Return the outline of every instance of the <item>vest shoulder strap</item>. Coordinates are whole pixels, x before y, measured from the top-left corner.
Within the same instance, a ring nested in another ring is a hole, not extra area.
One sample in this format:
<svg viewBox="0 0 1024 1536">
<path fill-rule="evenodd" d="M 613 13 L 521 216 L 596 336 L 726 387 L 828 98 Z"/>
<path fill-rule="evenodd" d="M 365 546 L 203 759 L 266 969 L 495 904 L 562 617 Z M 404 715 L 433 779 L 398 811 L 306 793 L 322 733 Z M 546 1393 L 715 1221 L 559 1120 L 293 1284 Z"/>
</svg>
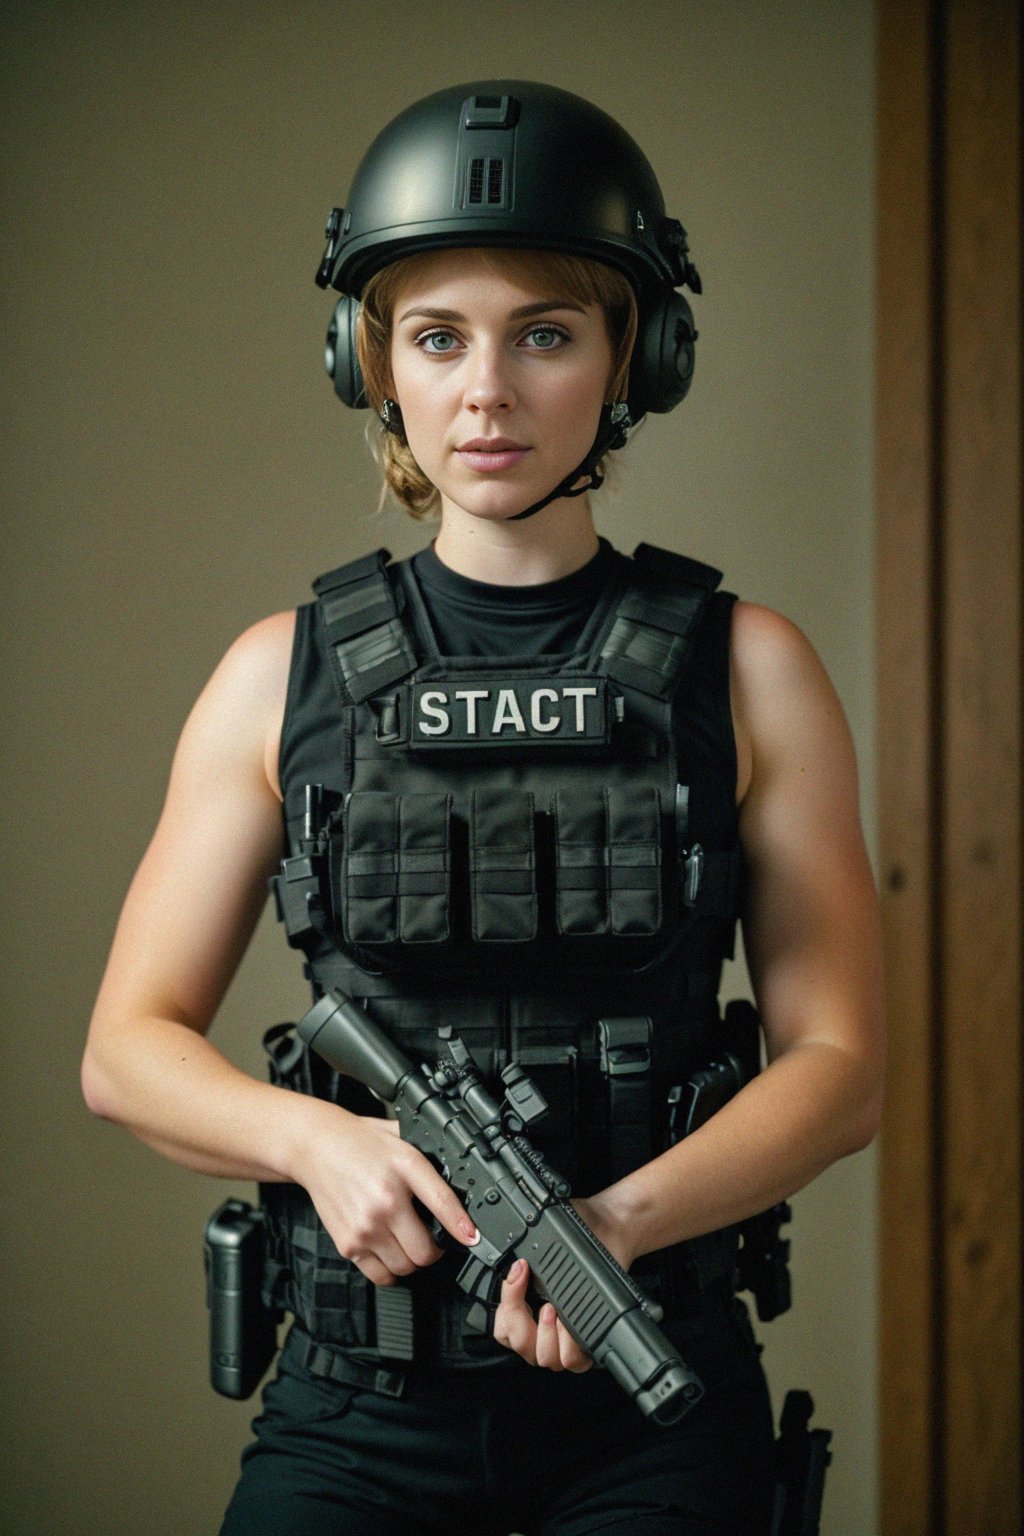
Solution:
<svg viewBox="0 0 1024 1536">
<path fill-rule="evenodd" d="M 601 668 L 613 679 L 657 698 L 668 698 L 674 693 L 689 657 L 699 623 L 722 573 L 687 557 L 643 543 L 635 549 L 631 576 L 600 649 Z M 318 599 L 332 675 L 343 705 L 358 703 L 411 675 L 419 663 L 402 611 L 405 599 L 400 584 L 392 582 L 388 569 L 390 552 L 381 549 L 318 577 L 313 586 Z"/>
<path fill-rule="evenodd" d="M 612 679 L 656 698 L 667 699 L 675 692 L 689 658 L 698 626 L 723 573 L 687 557 L 643 543 L 634 552 L 632 573 L 600 650 L 603 667 Z"/>
<path fill-rule="evenodd" d="M 408 676 L 417 667 L 417 658 L 401 614 L 402 600 L 388 573 L 389 550 L 381 549 L 318 577 L 312 586 L 318 599 L 332 672 L 343 706 L 359 702 Z"/>
</svg>

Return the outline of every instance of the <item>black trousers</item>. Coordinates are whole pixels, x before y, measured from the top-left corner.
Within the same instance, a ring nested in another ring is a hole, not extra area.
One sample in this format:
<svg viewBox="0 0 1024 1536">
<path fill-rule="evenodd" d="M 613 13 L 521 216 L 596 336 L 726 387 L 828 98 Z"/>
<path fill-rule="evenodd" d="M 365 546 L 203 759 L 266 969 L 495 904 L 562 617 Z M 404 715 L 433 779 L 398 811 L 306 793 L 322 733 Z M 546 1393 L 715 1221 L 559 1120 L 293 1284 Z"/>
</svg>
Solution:
<svg viewBox="0 0 1024 1536">
<path fill-rule="evenodd" d="M 241 1477 L 224 1519 L 221 1536 L 490 1536 L 582 1536 L 586 1532 L 689 1536 L 769 1536 L 773 1491 L 773 1428 L 768 1392 L 746 1311 L 738 1304 L 671 1330 L 681 1352 L 702 1378 L 706 1396 L 676 1426 L 651 1426 L 604 1370 L 575 1375 L 532 1368 L 517 1358 L 469 1369 L 420 1368 L 410 1373 L 403 1397 L 394 1398 L 313 1378 L 300 1366 L 298 1349 L 284 1348 L 276 1377 L 264 1390 L 263 1412 L 252 1424 L 256 1439 L 243 1453 Z"/>
</svg>

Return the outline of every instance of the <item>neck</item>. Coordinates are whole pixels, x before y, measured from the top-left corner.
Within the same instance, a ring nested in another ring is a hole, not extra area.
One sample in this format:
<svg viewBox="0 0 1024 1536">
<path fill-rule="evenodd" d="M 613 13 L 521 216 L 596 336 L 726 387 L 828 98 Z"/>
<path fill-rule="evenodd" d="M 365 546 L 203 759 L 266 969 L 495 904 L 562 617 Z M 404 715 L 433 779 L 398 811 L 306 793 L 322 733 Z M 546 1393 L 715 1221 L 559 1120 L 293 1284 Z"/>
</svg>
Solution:
<svg viewBox="0 0 1024 1536">
<path fill-rule="evenodd" d="M 439 559 L 456 573 L 481 582 L 507 586 L 531 586 L 557 580 L 581 568 L 597 553 L 599 545 L 586 495 L 554 502 L 522 523 L 487 520 L 469 514 L 446 499 L 443 505 L 441 527 L 433 546 Z"/>
</svg>

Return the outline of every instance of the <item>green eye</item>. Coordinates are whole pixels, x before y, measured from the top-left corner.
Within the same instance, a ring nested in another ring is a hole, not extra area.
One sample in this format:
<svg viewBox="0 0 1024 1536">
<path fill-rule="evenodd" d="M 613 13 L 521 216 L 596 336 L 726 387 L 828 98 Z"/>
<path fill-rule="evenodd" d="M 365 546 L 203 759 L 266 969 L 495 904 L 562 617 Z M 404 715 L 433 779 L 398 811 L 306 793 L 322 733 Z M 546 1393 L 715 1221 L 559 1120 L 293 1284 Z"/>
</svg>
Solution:
<svg viewBox="0 0 1024 1536">
<path fill-rule="evenodd" d="M 554 326 L 535 326 L 528 331 L 525 338 L 530 344 L 529 350 L 556 350 L 567 344 L 570 339 L 569 334 Z"/>
<path fill-rule="evenodd" d="M 436 354 L 449 352 L 456 345 L 456 340 L 452 333 L 443 331 L 435 331 L 421 337 L 419 343 L 423 349 Z"/>
</svg>

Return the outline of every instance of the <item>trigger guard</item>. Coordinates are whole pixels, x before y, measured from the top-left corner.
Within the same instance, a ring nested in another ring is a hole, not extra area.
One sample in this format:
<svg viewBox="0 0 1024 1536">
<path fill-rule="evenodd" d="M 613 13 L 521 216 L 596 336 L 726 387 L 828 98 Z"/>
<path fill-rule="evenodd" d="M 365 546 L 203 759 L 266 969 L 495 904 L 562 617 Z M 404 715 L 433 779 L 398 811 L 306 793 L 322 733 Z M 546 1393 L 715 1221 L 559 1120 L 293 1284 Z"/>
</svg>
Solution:
<svg viewBox="0 0 1024 1536">
<path fill-rule="evenodd" d="M 491 1313 L 497 1309 L 504 1277 L 498 1270 L 487 1265 L 473 1254 L 469 1252 L 457 1276 L 457 1283 L 474 1303 L 480 1303 Z"/>
</svg>

